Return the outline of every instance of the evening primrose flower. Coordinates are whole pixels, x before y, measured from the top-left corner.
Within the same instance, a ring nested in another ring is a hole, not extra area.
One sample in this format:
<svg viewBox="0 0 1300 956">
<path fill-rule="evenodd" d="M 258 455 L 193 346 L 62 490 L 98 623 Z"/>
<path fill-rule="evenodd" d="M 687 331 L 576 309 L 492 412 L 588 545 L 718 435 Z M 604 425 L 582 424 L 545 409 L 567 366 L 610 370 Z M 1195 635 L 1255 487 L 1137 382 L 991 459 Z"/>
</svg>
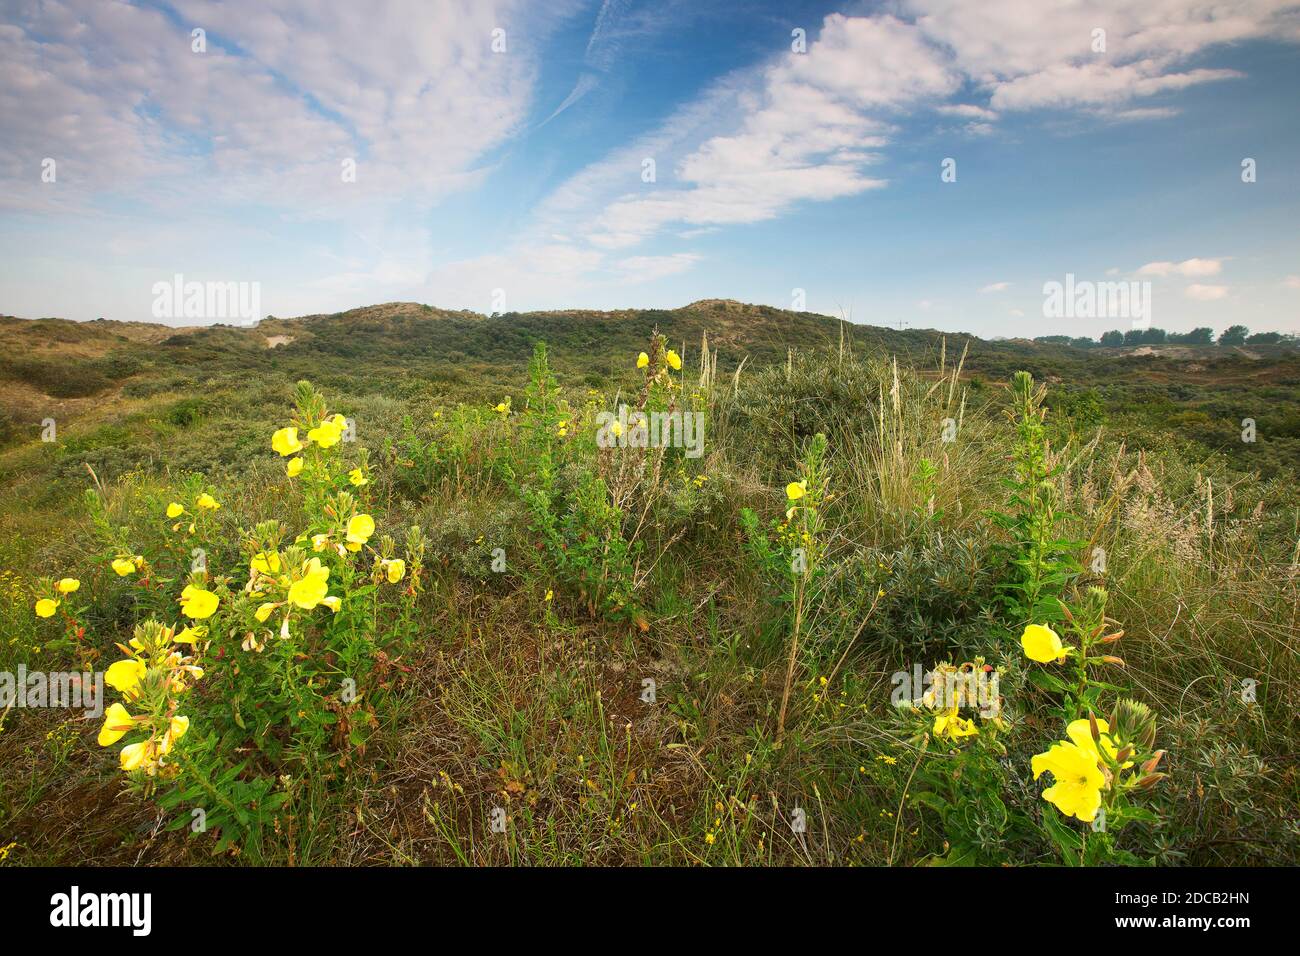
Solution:
<svg viewBox="0 0 1300 956">
<path fill-rule="evenodd" d="M 342 601 L 340 597 L 330 595 L 332 596 L 327 596 L 321 600 L 321 604 L 329 608 L 332 612 L 337 613 L 341 606 Z"/>
<path fill-rule="evenodd" d="M 169 519 L 174 519 L 185 513 L 185 509 L 184 506 L 177 502 L 172 502 L 167 506 L 166 515 Z"/>
<path fill-rule="evenodd" d="M 343 426 L 339 421 L 341 415 L 321 421 L 320 425 L 308 431 L 307 436 L 308 440 L 316 444 L 323 449 L 331 447 L 339 442 L 342 436 Z"/>
<path fill-rule="evenodd" d="M 278 552 L 268 552 L 264 551 L 254 555 L 250 563 L 251 570 L 270 575 L 279 574 L 281 567 L 281 562 Z"/>
<path fill-rule="evenodd" d="M 670 367 L 675 370 L 680 370 L 682 366 L 682 362 L 680 357 L 674 350 L 668 349 L 666 356 L 667 362 Z"/>
<path fill-rule="evenodd" d="M 111 566 L 118 576 L 127 576 L 133 573 L 137 570 L 137 565 L 133 560 L 125 558 L 116 558 L 111 562 Z"/>
<path fill-rule="evenodd" d="M 97 740 L 100 746 L 109 746 L 118 741 L 131 728 L 133 719 L 127 710 L 119 703 L 113 703 L 105 713 L 104 722 L 98 735 Z"/>
<path fill-rule="evenodd" d="M 639 353 L 636 363 L 636 368 L 641 369 L 646 368 L 649 363 L 649 356 L 645 351 Z"/>
<path fill-rule="evenodd" d="M 190 727 L 190 719 L 186 716 L 178 715 L 172 717 L 163 741 L 163 753 L 169 752 L 174 742 L 184 737 Z"/>
<path fill-rule="evenodd" d="M 401 559 L 393 559 L 386 562 L 386 571 L 388 583 L 395 584 L 401 581 L 405 573 L 405 562 Z"/>
<path fill-rule="evenodd" d="M 114 662 L 106 671 L 104 677 L 106 683 L 126 696 L 131 697 L 136 696 L 141 682 L 147 673 L 147 667 L 143 661 L 132 658 Z"/>
<path fill-rule="evenodd" d="M 1035 780 L 1045 771 L 1050 771 L 1056 783 L 1042 792 L 1043 798 L 1054 805 L 1066 816 L 1073 816 L 1084 822 L 1092 822 L 1101 804 L 1101 791 L 1105 783 L 1105 776 L 1099 768 L 1095 751 L 1082 748 L 1073 743 L 1059 742 L 1044 753 L 1033 756 L 1030 762 Z"/>
<path fill-rule="evenodd" d="M 311 610 L 321 603 L 326 596 L 330 568 L 322 565 L 319 558 L 311 558 L 303 566 L 304 576 L 290 586 L 288 594 L 288 600 L 302 609 Z"/>
<path fill-rule="evenodd" d="M 255 612 L 255 617 L 257 621 L 264 623 L 274 611 L 277 606 L 276 604 L 267 602 L 259 606 Z"/>
<path fill-rule="evenodd" d="M 288 477 L 293 478 L 300 474 L 304 467 L 304 463 L 302 457 L 295 457 L 290 460 L 287 466 L 286 471 Z"/>
<path fill-rule="evenodd" d="M 156 746 L 151 740 L 125 746 L 120 753 L 120 763 L 121 769 L 128 772 L 140 769 L 147 760 L 151 760 L 156 752 Z"/>
<path fill-rule="evenodd" d="M 1074 744 L 1081 749 L 1091 751 L 1099 760 L 1101 756 L 1098 750 L 1098 741 L 1093 740 L 1089 719 L 1083 718 L 1071 722 L 1067 727 L 1067 735 Z M 1112 760 L 1117 756 L 1118 750 L 1110 735 L 1108 722 L 1102 718 L 1095 718 L 1099 733 L 1100 741 L 1100 747 Z M 1124 763 L 1120 769 L 1127 769 L 1133 766 L 1133 760 Z"/>
<path fill-rule="evenodd" d="M 980 734 L 978 728 L 972 720 L 961 718 L 955 710 L 940 714 L 936 717 L 933 728 L 933 732 L 937 738 L 946 736 L 953 740 L 957 740 Z"/>
<path fill-rule="evenodd" d="M 801 481 L 789 483 L 786 487 L 786 492 L 788 500 L 797 501 L 805 496 L 807 488 L 807 480 L 801 480 Z"/>
<path fill-rule="evenodd" d="M 56 587 L 59 592 L 63 594 L 67 594 L 72 593 L 78 590 L 80 586 L 79 580 L 74 578 L 66 577 L 57 582 Z"/>
<path fill-rule="evenodd" d="M 35 612 L 39 617 L 48 618 L 52 616 L 59 606 L 59 602 L 48 598 L 37 600 L 34 607 Z"/>
<path fill-rule="evenodd" d="M 1036 624 L 1028 624 L 1022 634 L 1021 645 L 1027 657 L 1036 662 L 1049 663 L 1063 660 L 1068 650 L 1062 643 L 1058 635 L 1048 626 Z"/>
<path fill-rule="evenodd" d="M 272 438 L 272 448 L 283 457 L 288 457 L 302 451 L 304 447 L 298 437 L 298 431 L 296 427 L 285 427 L 276 431 Z"/>
<path fill-rule="evenodd" d="M 369 483 L 369 479 L 365 477 L 360 466 L 349 472 L 348 476 L 351 484 L 357 487 L 361 487 Z"/>
<path fill-rule="evenodd" d="M 212 495 L 205 492 L 197 498 L 196 503 L 199 507 L 209 510 L 218 510 L 221 506 Z"/>
<path fill-rule="evenodd" d="M 357 514 L 350 519 L 347 527 L 346 534 L 349 550 L 358 551 L 361 545 L 365 544 L 374 532 L 375 525 L 372 517 L 367 514 Z"/>
<path fill-rule="evenodd" d="M 187 626 L 181 631 L 173 636 L 172 641 L 178 644 L 192 644 L 206 633 L 206 627 L 195 628 Z"/>
<path fill-rule="evenodd" d="M 204 589 L 191 585 L 187 585 L 182 592 L 180 600 L 183 614 L 192 619 L 204 619 L 210 617 L 217 609 L 220 600 L 216 595 Z"/>
</svg>

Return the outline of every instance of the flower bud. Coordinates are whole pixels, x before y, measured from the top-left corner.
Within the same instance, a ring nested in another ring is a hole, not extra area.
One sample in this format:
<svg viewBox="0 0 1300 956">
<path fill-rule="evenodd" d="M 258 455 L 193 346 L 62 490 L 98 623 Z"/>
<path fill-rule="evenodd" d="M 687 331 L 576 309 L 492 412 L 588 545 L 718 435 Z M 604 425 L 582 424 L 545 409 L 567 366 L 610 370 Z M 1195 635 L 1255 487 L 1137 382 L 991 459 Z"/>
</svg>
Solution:
<svg viewBox="0 0 1300 956">
<path fill-rule="evenodd" d="M 1144 774 L 1149 774 L 1153 772 L 1160 762 L 1165 753 L 1164 749 L 1155 753 L 1147 762 L 1142 765 L 1142 770 Z"/>
</svg>

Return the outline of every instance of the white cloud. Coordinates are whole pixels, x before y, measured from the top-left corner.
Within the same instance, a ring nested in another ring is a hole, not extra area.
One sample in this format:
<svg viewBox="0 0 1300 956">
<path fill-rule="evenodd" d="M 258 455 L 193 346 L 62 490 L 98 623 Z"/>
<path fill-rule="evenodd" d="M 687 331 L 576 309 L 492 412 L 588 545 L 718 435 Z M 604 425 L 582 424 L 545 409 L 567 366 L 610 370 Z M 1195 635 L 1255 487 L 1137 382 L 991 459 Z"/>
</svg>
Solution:
<svg viewBox="0 0 1300 956">
<path fill-rule="evenodd" d="M 1282 285 L 1287 288 L 1294 289 L 1300 289 L 1300 275 L 1289 275 L 1283 280 Z"/>
<path fill-rule="evenodd" d="M 288 208 L 306 219 L 346 204 L 378 199 L 430 202 L 470 182 L 487 152 L 507 140 L 524 120 L 532 93 L 534 63 L 518 33 L 512 54 L 491 53 L 491 29 L 521 24 L 523 0 L 394 0 L 377 10 L 363 3 L 323 8 L 308 0 L 288 0 L 272 5 L 256 0 L 174 0 L 177 19 L 151 8 L 92 0 L 51 0 L 20 6 L 0 32 L 0 57 L 7 73 L 0 97 L 0 173 L 20 187 L 5 191 L 11 206 L 83 205 L 102 191 L 140 197 L 156 203 L 255 201 Z M 58 189 L 41 184 L 33 156 L 58 160 Z M 191 52 L 190 23 L 207 31 L 207 51 Z M 343 183 L 342 160 L 357 160 L 357 182 Z M 545 17 L 535 27 L 545 34 Z"/>
<path fill-rule="evenodd" d="M 689 269 L 702 257 L 692 253 L 677 253 L 672 255 L 656 256 L 642 256 L 628 257 L 616 263 L 616 267 L 628 281 L 640 282 L 651 281 L 680 273 Z"/>
<path fill-rule="evenodd" d="M 942 115 L 951 116 L 960 118 L 993 121 L 998 120 L 998 114 L 994 111 L 975 104 L 945 104 L 937 107 L 936 111 Z"/>
<path fill-rule="evenodd" d="M 1010 287 L 1011 282 L 1001 281 L 984 286 L 979 291 L 984 294 L 1004 291 Z"/>
<path fill-rule="evenodd" d="M 1221 272 L 1223 259 L 1209 259 L 1191 258 L 1178 263 L 1162 261 L 1148 263 L 1137 269 L 1137 275 L 1164 277 L 1175 275 L 1190 278 L 1198 278 L 1216 275 Z"/>
<path fill-rule="evenodd" d="M 1222 285 L 1191 284 L 1185 290 L 1186 297 L 1197 301 L 1214 301 L 1222 299 L 1229 293 L 1229 287 Z"/>
<path fill-rule="evenodd" d="M 1239 0 L 1231 4 L 1209 4 L 1179 0 L 1091 0 L 1087 4 L 1066 0 L 981 0 L 902 0 L 901 11 L 912 16 L 929 38 L 953 50 L 954 62 L 977 86 L 987 91 L 992 109 L 1087 108 L 1123 115 L 1123 105 L 1133 100 L 1237 75 L 1231 71 L 1200 69 L 1182 70 L 1180 64 L 1211 46 L 1254 38 L 1300 40 L 1300 11 L 1289 0 Z M 1093 51 L 1093 30 L 1105 30 L 1105 52 Z"/>
</svg>

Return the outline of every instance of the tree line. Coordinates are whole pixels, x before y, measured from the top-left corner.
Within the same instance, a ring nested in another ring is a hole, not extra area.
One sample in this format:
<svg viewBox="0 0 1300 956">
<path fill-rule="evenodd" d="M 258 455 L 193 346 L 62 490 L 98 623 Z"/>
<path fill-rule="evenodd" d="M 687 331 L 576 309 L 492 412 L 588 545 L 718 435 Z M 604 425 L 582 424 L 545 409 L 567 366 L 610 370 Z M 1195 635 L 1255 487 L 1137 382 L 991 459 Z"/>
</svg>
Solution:
<svg viewBox="0 0 1300 956">
<path fill-rule="evenodd" d="M 1087 337 L 1074 337 L 1066 335 L 1051 335 L 1035 337 L 1033 342 L 1068 345 L 1084 348 L 1093 347 L 1115 347 L 1156 344 L 1209 345 L 1216 343 L 1214 330 L 1208 327 L 1199 327 L 1185 333 L 1171 332 L 1158 328 L 1107 331 L 1097 340 Z M 1234 346 L 1246 344 L 1270 345 L 1284 342 L 1297 343 L 1297 335 L 1274 332 L 1262 332 L 1252 333 L 1244 325 L 1232 325 L 1218 335 L 1217 344 L 1224 346 Z"/>
</svg>

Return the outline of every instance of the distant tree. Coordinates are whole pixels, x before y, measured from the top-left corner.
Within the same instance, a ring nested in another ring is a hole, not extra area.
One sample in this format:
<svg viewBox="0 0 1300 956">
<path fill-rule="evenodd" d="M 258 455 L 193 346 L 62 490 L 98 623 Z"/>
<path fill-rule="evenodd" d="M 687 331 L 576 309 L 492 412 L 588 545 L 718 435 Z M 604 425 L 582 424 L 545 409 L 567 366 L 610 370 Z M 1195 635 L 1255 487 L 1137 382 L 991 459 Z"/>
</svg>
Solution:
<svg viewBox="0 0 1300 956">
<path fill-rule="evenodd" d="M 1260 332 L 1248 336 L 1245 340 L 1247 344 L 1275 344 L 1281 341 L 1282 337 L 1280 333 L 1276 332 Z"/>
<path fill-rule="evenodd" d="M 1048 335 L 1036 337 L 1032 340 L 1037 343 L 1058 344 L 1070 344 L 1070 337 L 1066 335 Z"/>
<path fill-rule="evenodd" d="M 1244 343 L 1249 332 L 1248 328 L 1242 325 L 1233 325 L 1228 328 L 1219 336 L 1218 343 L 1221 345 L 1240 345 Z"/>
<path fill-rule="evenodd" d="M 1213 330 L 1208 327 L 1198 327 L 1186 333 L 1177 334 L 1171 333 L 1168 340 L 1182 344 L 1197 345 L 1210 345 L 1213 341 Z"/>
<path fill-rule="evenodd" d="M 1131 329 L 1123 333 L 1123 343 L 1126 345 L 1135 345 L 1142 344 L 1144 334 L 1142 330 Z"/>
<path fill-rule="evenodd" d="M 1146 344 L 1162 344 L 1166 342 L 1168 337 L 1166 330 L 1157 328 L 1150 328 L 1143 331 L 1142 336 L 1142 342 Z"/>
<path fill-rule="evenodd" d="M 1094 347 L 1097 343 L 1092 339 L 1088 337 L 1075 337 L 1070 340 L 1070 345 L 1080 348 L 1089 348 Z"/>
<path fill-rule="evenodd" d="M 1100 338 L 1100 345 L 1104 347 L 1118 347 L 1123 345 L 1125 341 L 1124 334 L 1118 330 L 1112 330 L 1104 333 Z"/>
</svg>

